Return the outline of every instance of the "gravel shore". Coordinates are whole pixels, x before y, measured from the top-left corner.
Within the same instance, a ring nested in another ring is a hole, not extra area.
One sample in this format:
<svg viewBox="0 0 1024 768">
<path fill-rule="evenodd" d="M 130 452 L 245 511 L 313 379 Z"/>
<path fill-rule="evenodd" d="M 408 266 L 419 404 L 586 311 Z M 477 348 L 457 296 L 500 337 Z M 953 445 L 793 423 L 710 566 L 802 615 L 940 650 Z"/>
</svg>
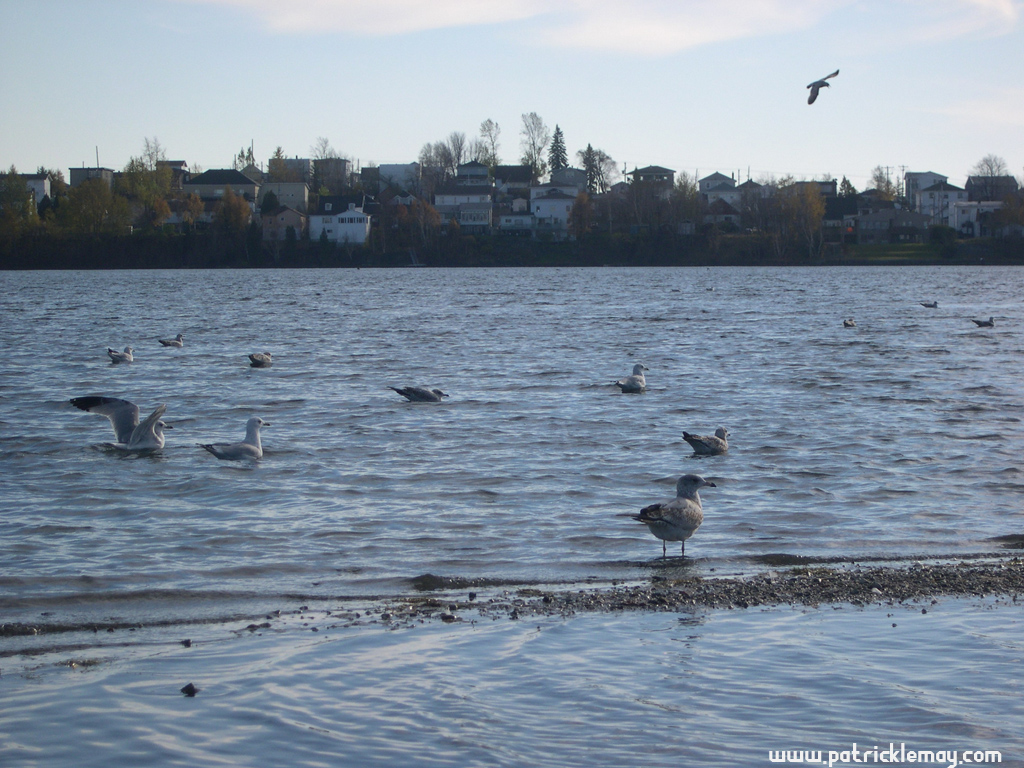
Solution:
<svg viewBox="0 0 1024 768">
<path fill-rule="evenodd" d="M 559 616 L 602 611 L 691 611 L 703 609 L 741 609 L 787 605 L 797 606 L 893 604 L 936 601 L 940 597 L 999 597 L 1014 605 L 1024 596 L 1024 558 L 1007 553 L 944 556 L 940 561 L 908 558 L 903 562 L 870 565 L 841 558 L 828 560 L 769 554 L 759 559 L 762 569 L 750 576 L 693 575 L 695 560 L 672 559 L 637 564 L 652 572 L 644 583 L 579 585 L 497 587 L 491 582 L 423 575 L 412 581 L 422 595 L 371 599 L 311 598 L 298 608 L 284 607 L 262 616 L 182 621 L 117 621 L 64 624 L 57 621 L 0 624 L 0 637 L 55 635 L 76 632 L 115 632 L 249 621 L 239 632 L 257 632 L 296 625 L 313 630 L 379 624 L 395 629 L 433 621 L 453 622 Z"/>
</svg>

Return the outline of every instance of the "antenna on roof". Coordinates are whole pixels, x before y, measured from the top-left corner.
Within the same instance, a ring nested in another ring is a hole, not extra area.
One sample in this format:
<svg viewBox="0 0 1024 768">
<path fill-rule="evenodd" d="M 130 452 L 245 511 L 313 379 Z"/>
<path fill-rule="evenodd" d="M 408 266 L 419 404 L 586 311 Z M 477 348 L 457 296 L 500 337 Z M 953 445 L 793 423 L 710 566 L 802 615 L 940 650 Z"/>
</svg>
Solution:
<svg viewBox="0 0 1024 768">
<path fill-rule="evenodd" d="M 99 166 L 98 145 L 97 144 L 95 148 L 96 154 L 96 167 L 99 168 Z"/>
</svg>

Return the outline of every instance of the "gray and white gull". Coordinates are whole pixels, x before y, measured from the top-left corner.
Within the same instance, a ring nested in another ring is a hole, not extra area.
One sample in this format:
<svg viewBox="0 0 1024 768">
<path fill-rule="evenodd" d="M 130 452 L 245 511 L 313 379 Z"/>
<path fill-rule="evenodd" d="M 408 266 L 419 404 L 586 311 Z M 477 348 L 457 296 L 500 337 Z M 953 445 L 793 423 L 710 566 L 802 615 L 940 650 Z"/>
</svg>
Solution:
<svg viewBox="0 0 1024 768">
<path fill-rule="evenodd" d="M 682 435 L 683 439 L 693 448 L 695 454 L 702 455 L 718 455 L 724 453 L 728 450 L 728 444 L 727 439 L 729 432 L 723 427 L 718 427 L 713 436 L 705 436 L 692 434 L 684 431 Z"/>
<path fill-rule="evenodd" d="M 108 347 L 107 353 L 113 363 L 120 363 L 125 362 L 129 363 L 133 362 L 133 348 L 130 346 L 126 346 L 123 352 Z"/>
<path fill-rule="evenodd" d="M 261 353 L 253 353 L 248 356 L 251 367 L 256 367 L 260 368 L 271 367 L 272 363 L 272 356 L 270 352 L 265 352 Z"/>
<path fill-rule="evenodd" d="M 270 424 L 256 415 L 248 419 L 246 427 L 246 435 L 243 441 L 235 443 L 225 443 L 197 444 L 202 448 L 206 450 L 219 459 L 232 461 L 249 460 L 257 460 L 262 458 L 263 453 L 260 435 L 260 428 Z"/>
<path fill-rule="evenodd" d="M 705 487 L 716 487 L 715 483 L 708 481 L 696 474 L 686 474 L 679 478 L 676 485 L 676 497 L 668 501 L 654 504 L 642 508 L 638 515 L 629 515 L 632 519 L 646 524 L 652 534 L 663 542 L 663 559 L 666 555 L 666 541 L 681 542 L 681 555 L 685 556 L 685 541 L 692 536 L 703 522 L 703 512 L 698 489 Z"/>
<path fill-rule="evenodd" d="M 836 71 L 824 77 L 809 84 L 807 88 L 811 90 L 808 99 L 808 104 L 813 104 L 818 96 L 820 89 L 830 87 L 828 80 L 835 77 L 839 74 L 838 68 Z"/>
<path fill-rule="evenodd" d="M 160 339 L 158 340 L 161 345 L 168 347 L 183 348 L 184 334 L 179 332 L 174 339 Z"/>
<path fill-rule="evenodd" d="M 624 393 L 640 393 L 645 391 L 646 385 L 646 380 L 644 375 L 644 371 L 649 371 L 648 367 L 641 363 L 634 364 L 632 375 L 623 378 L 613 383 Z"/>
<path fill-rule="evenodd" d="M 118 449 L 132 451 L 151 451 L 163 449 L 165 442 L 163 430 L 173 428 L 170 424 L 165 423 L 161 419 L 166 410 L 166 404 L 161 404 L 144 420 L 140 423 L 138 406 L 129 401 L 117 398 L 100 396 L 84 396 L 70 399 L 70 403 L 81 410 L 106 416 L 110 421 L 115 433 L 117 441 L 113 446 Z"/>
</svg>

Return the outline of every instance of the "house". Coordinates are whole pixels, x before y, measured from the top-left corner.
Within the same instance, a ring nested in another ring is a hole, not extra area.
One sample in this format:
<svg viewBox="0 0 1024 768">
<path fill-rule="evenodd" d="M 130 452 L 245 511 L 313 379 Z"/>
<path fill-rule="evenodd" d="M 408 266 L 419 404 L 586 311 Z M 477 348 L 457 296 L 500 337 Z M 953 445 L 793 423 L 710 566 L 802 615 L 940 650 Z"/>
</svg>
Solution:
<svg viewBox="0 0 1024 768">
<path fill-rule="evenodd" d="M 704 224 L 726 225 L 730 225 L 738 227 L 740 224 L 740 211 L 724 198 L 717 198 L 711 202 L 704 217 Z"/>
<path fill-rule="evenodd" d="M 292 229 L 296 239 L 300 239 L 305 233 L 307 224 L 307 216 L 302 212 L 288 206 L 281 205 L 270 211 L 264 211 L 261 216 L 263 233 L 263 240 L 283 242 L 288 239 L 288 228 Z"/>
<path fill-rule="evenodd" d="M 371 225 L 371 216 L 363 210 L 371 200 L 365 196 L 326 196 L 320 198 L 319 207 L 316 213 L 309 216 L 309 235 L 311 240 L 325 240 L 338 244 L 361 245 L 368 241 Z"/>
<path fill-rule="evenodd" d="M 1012 176 L 979 176 L 973 175 L 968 178 L 965 188 L 968 195 L 968 200 L 973 202 L 994 201 L 1001 201 L 1018 191 L 1018 185 L 1016 179 Z"/>
<path fill-rule="evenodd" d="M 674 170 L 669 169 L 658 166 L 648 166 L 625 174 L 630 179 L 632 184 L 643 184 L 648 185 L 655 190 L 655 196 L 665 201 L 670 197 L 674 184 Z"/>
<path fill-rule="evenodd" d="M 857 243 L 862 244 L 910 242 L 922 242 L 926 237 L 931 220 L 929 215 L 894 208 L 890 208 L 858 216 L 855 220 Z"/>
<path fill-rule="evenodd" d="M 406 190 L 419 190 L 420 178 L 420 164 L 416 162 L 404 164 L 382 164 L 377 167 L 378 183 L 378 192 L 387 187 L 391 187 Z M 362 174 L 365 182 L 367 168 L 363 168 Z M 364 182 L 364 189 L 367 188 Z"/>
<path fill-rule="evenodd" d="M 667 184 L 670 188 L 674 183 L 674 170 L 669 169 L 658 166 L 649 166 L 624 174 L 631 177 L 633 182 L 655 183 L 660 184 Z"/>
<path fill-rule="evenodd" d="M 204 200 L 221 200 L 229 187 L 236 194 L 240 195 L 253 204 L 258 200 L 260 185 L 240 171 L 229 169 L 213 169 L 192 177 L 183 183 L 182 191 L 186 195 L 194 193 Z"/>
<path fill-rule="evenodd" d="M 297 182 L 267 182 L 260 186 L 258 194 L 258 204 L 262 208 L 263 201 L 267 194 L 272 191 L 277 199 L 280 205 L 287 206 L 303 214 L 308 212 L 309 190 L 307 183 L 303 181 Z"/>
<path fill-rule="evenodd" d="M 164 168 L 168 169 L 171 175 L 170 184 L 171 189 L 177 191 L 182 191 L 184 182 L 189 177 L 189 170 L 186 161 L 175 161 L 157 160 L 156 165 L 158 170 Z"/>
<path fill-rule="evenodd" d="M 534 220 L 534 228 L 535 234 L 547 234 L 557 240 L 565 240 L 568 236 L 568 225 L 572 209 L 576 199 L 576 195 L 567 194 L 559 189 L 555 188 L 547 191 L 543 196 L 531 196 L 530 205 Z"/>
<path fill-rule="evenodd" d="M 50 197 L 51 191 L 50 180 L 48 174 L 19 174 L 18 178 L 22 180 L 30 191 L 33 197 L 34 204 L 38 208 L 44 198 Z"/>
<path fill-rule="evenodd" d="M 958 202 L 953 205 L 949 224 L 963 237 L 990 237 L 995 236 L 999 227 L 993 226 L 994 214 L 1002 208 L 1005 203 L 1001 201 L 978 201 Z"/>
<path fill-rule="evenodd" d="M 308 158 L 284 158 L 285 171 L 299 180 L 308 184 L 311 182 L 313 174 L 313 161 Z"/>
<path fill-rule="evenodd" d="M 799 181 L 793 182 L 792 186 L 798 190 L 802 190 L 806 188 L 816 188 L 820 195 L 825 198 L 837 196 L 837 183 L 835 179 L 830 180 L 814 181 Z"/>
<path fill-rule="evenodd" d="M 475 160 L 468 163 L 462 164 L 457 167 L 455 182 L 457 185 L 470 186 L 485 186 L 489 185 L 489 170 L 487 166 Z"/>
<path fill-rule="evenodd" d="M 587 189 L 587 176 L 586 171 L 577 168 L 567 167 L 552 172 L 549 176 L 549 183 L 561 187 L 573 187 L 579 190 L 583 190 Z"/>
<path fill-rule="evenodd" d="M 535 217 L 531 211 L 512 211 L 505 211 L 500 214 L 498 218 L 498 228 L 501 233 L 507 235 L 521 237 L 531 237 L 536 227 Z"/>
<path fill-rule="evenodd" d="M 313 161 L 313 171 L 320 185 L 325 186 L 333 190 L 342 190 L 348 188 L 349 170 L 349 162 L 346 158 L 321 158 Z"/>
<path fill-rule="evenodd" d="M 741 203 L 742 191 L 737 189 L 735 178 L 716 172 L 703 178 L 698 181 L 698 191 L 705 203 L 709 206 L 717 200 L 722 199 L 735 209 Z"/>
<path fill-rule="evenodd" d="M 471 232 L 489 232 L 492 226 L 493 188 L 489 185 L 460 185 L 456 183 L 450 183 L 434 193 L 434 206 L 444 223 L 454 220 L 461 227 Z"/>
<path fill-rule="evenodd" d="M 948 177 L 940 173 L 930 172 L 906 172 L 904 178 L 904 194 L 906 199 L 911 207 L 916 206 L 917 194 L 921 191 L 936 184 L 944 183 L 948 181 Z"/>
<path fill-rule="evenodd" d="M 90 179 L 97 178 L 106 183 L 108 187 L 112 188 L 114 179 L 114 170 L 100 167 L 90 168 L 83 167 L 81 168 L 70 168 L 70 180 L 69 185 L 73 188 L 78 186 L 85 181 Z"/>
<path fill-rule="evenodd" d="M 918 213 L 928 216 L 932 224 L 951 226 L 953 208 L 956 203 L 969 201 L 967 191 L 943 181 L 926 188 L 918 192 L 915 201 L 914 210 Z"/>
<path fill-rule="evenodd" d="M 500 196 L 511 195 L 527 192 L 533 185 L 532 171 L 529 166 L 521 165 L 497 165 L 494 170 L 494 184 L 496 193 Z"/>
</svg>

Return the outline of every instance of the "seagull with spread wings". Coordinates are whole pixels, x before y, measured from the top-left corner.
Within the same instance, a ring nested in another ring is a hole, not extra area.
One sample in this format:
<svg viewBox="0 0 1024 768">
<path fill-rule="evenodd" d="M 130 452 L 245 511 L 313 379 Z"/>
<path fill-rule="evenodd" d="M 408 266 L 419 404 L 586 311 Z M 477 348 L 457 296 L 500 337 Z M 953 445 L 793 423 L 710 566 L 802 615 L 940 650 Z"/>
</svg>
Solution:
<svg viewBox="0 0 1024 768">
<path fill-rule="evenodd" d="M 838 68 L 836 71 L 818 80 L 813 82 L 806 87 L 811 90 L 808 100 L 808 104 L 813 104 L 818 96 L 819 90 L 823 87 L 830 87 L 828 80 L 835 77 L 839 74 Z"/>
</svg>

